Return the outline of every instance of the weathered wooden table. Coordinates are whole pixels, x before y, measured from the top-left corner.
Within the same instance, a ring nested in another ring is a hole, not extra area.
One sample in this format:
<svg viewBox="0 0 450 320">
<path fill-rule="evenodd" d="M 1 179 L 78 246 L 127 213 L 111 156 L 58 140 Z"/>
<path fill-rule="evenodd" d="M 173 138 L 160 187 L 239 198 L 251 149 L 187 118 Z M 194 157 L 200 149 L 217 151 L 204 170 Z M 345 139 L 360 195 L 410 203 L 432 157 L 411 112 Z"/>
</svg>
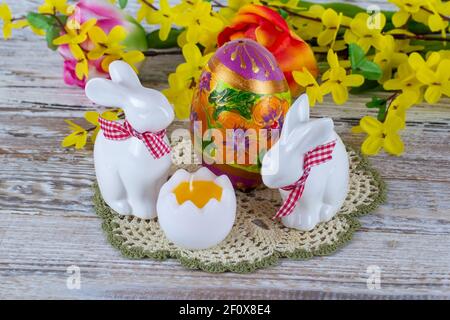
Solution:
<svg viewBox="0 0 450 320">
<path fill-rule="evenodd" d="M 277 266 L 250 274 L 213 274 L 187 270 L 174 261 L 130 260 L 124 258 L 107 243 L 91 204 L 91 185 L 95 179 L 91 151 L 62 150 L 59 143 L 68 132 L 63 119 L 81 117 L 85 111 L 93 107 L 84 96 L 82 90 L 66 87 L 62 81 L 60 57 L 46 48 L 44 41 L 26 31 L 18 31 L 10 41 L 0 41 L 0 298 L 187 298 L 191 299 L 214 298 L 310 299 L 319 298 L 450 298 L 450 107 L 448 99 L 436 106 L 422 105 L 413 108 L 408 115 L 408 126 L 403 135 L 407 148 L 406 153 L 400 158 L 382 155 L 370 159 L 388 184 L 388 201 L 372 214 L 362 218 L 362 227 L 349 245 L 330 256 L 314 258 L 308 261 L 283 261 Z M 361 137 L 350 134 L 350 129 L 367 110 L 364 105 L 369 97 L 355 96 L 344 106 L 335 106 L 329 99 L 313 110 L 313 116 L 332 116 L 344 140 L 350 143 L 360 143 Z M 165 86 L 166 76 L 175 66 L 174 56 L 149 59 L 142 75 L 147 86 L 161 88 Z M 81 272 L 81 289 L 72 291 L 66 287 L 67 267 L 77 265 Z M 369 265 L 381 268 L 381 289 L 370 290 L 367 283 Z M 9 1 L 15 13 L 23 13 L 36 7 L 41 0 Z"/>
</svg>

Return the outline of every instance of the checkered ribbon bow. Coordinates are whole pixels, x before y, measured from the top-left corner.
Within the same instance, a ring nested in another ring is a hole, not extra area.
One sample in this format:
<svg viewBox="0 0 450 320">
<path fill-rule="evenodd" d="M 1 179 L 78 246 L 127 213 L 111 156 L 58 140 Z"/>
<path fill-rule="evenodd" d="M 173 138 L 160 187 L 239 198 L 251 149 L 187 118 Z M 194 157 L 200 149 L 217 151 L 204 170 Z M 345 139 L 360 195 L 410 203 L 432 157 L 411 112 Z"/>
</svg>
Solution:
<svg viewBox="0 0 450 320">
<path fill-rule="evenodd" d="M 319 146 L 318 146 L 305 154 L 303 168 L 304 172 L 300 179 L 296 182 L 280 189 L 287 191 L 291 191 L 281 207 L 273 218 L 273 219 L 280 218 L 290 215 L 293 211 L 298 201 L 302 196 L 307 179 L 310 173 L 311 168 L 317 165 L 322 164 L 332 159 L 332 153 L 336 144 L 336 140 Z"/>
<path fill-rule="evenodd" d="M 164 140 L 166 130 L 162 130 L 156 133 L 148 132 L 140 133 L 133 129 L 129 122 L 125 120 L 123 124 L 119 123 L 119 122 L 107 120 L 101 117 L 99 117 L 98 121 L 105 137 L 110 140 L 124 140 L 129 138 L 132 136 L 137 138 L 143 142 L 146 146 L 153 158 L 158 159 L 171 152 L 171 148 Z"/>
</svg>

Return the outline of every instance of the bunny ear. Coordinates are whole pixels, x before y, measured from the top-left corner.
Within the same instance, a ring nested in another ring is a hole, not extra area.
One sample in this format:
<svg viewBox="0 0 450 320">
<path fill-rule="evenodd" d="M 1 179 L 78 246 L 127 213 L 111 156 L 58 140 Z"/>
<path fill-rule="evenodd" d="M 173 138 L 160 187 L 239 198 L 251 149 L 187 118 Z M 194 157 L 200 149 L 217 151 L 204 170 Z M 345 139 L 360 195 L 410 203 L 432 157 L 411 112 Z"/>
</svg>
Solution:
<svg viewBox="0 0 450 320">
<path fill-rule="evenodd" d="M 111 78 L 113 82 L 130 88 L 137 87 L 141 87 L 140 81 L 136 73 L 130 65 L 125 62 L 117 60 L 111 63 L 109 67 L 109 71 Z"/>
<path fill-rule="evenodd" d="M 101 78 L 95 78 L 88 81 L 85 89 L 85 93 L 88 98 L 92 101 L 100 105 L 113 107 L 111 106 L 125 105 L 126 95 L 123 88 L 120 85 L 116 84 L 109 80 Z"/>
<path fill-rule="evenodd" d="M 281 135 L 282 140 L 286 141 L 291 133 L 303 122 L 309 121 L 309 101 L 307 96 L 308 95 L 304 94 L 299 97 L 289 109 L 286 116 Z"/>
<path fill-rule="evenodd" d="M 308 121 L 309 121 L 310 110 L 309 99 L 307 95 L 308 94 L 302 94 L 294 103 L 292 107 L 293 108 L 297 109 L 299 120 L 303 122 Z"/>
</svg>

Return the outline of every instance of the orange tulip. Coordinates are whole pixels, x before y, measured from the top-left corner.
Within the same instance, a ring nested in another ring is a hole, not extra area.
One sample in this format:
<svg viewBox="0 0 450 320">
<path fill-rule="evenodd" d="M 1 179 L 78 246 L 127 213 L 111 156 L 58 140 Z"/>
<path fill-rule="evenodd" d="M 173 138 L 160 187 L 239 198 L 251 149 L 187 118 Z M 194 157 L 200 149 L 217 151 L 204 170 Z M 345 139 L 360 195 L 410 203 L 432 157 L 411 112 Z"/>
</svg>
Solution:
<svg viewBox="0 0 450 320">
<path fill-rule="evenodd" d="M 292 97 L 298 96 L 302 88 L 293 80 L 292 71 L 301 71 L 303 67 L 306 67 L 312 75 L 317 76 L 318 72 L 318 66 L 312 50 L 308 44 L 290 30 L 285 20 L 275 11 L 265 6 L 249 4 L 240 9 L 232 22 L 232 24 L 224 29 L 218 36 L 218 45 L 220 46 L 228 41 L 240 38 L 249 38 L 256 41 L 268 49 L 275 57 L 289 84 Z"/>
</svg>

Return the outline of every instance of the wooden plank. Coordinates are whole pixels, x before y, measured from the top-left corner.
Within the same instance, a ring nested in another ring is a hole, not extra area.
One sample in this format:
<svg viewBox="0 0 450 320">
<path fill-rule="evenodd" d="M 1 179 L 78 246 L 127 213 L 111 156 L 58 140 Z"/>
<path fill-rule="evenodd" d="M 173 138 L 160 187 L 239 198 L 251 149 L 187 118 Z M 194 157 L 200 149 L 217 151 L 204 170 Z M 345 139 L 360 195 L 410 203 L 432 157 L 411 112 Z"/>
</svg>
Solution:
<svg viewBox="0 0 450 320">
<path fill-rule="evenodd" d="M 60 142 L 69 132 L 66 124 L 59 115 L 73 119 L 91 108 L 86 109 L 75 113 L 58 111 L 46 112 L 31 116 L 27 114 L 14 115 L 4 112 L 0 115 L 0 121 L 5 124 L 0 128 L 0 138 L 3 142 L 0 148 L 0 152 L 9 158 L 15 157 L 46 161 L 48 156 L 52 155 L 52 164 L 67 162 L 72 165 L 91 156 L 91 151 L 76 151 L 72 149 L 64 149 L 60 147 Z M 448 146 L 450 142 L 450 125 L 442 129 L 438 128 L 430 131 L 421 130 L 416 127 L 408 127 L 404 134 L 407 151 L 402 157 L 394 157 L 384 154 L 372 158 L 374 166 L 381 170 L 385 178 L 437 181 L 450 181 L 450 150 Z M 337 130 L 346 142 L 355 146 L 360 146 L 363 136 L 350 133 L 351 122 L 341 119 L 335 109 L 333 117 L 335 121 Z M 187 127 L 187 123 L 180 122 L 173 125 L 172 128 Z M 87 125 L 83 119 L 77 119 L 78 123 Z M 320 111 L 322 116 L 331 116 L 327 113 Z M 430 152 L 430 144 L 433 144 L 433 153 Z M 57 117 L 51 116 L 57 113 Z"/>
<path fill-rule="evenodd" d="M 180 267 L 176 261 L 157 262 L 149 260 L 136 261 L 123 258 L 105 242 L 97 220 L 74 217 L 58 217 L 15 215 L 13 219 L 0 220 L 0 226 L 7 224 L 7 231 L 2 240 L 2 251 L 0 261 L 0 273 L 2 277 L 1 295 L 14 294 L 15 290 L 25 298 L 35 294 L 40 285 L 46 288 L 46 294 L 67 297 L 78 295 L 93 298 L 119 298 L 123 295 L 143 298 L 162 297 L 153 293 L 154 289 L 176 298 L 190 291 L 192 300 L 201 296 L 211 288 L 213 298 L 230 298 L 232 293 L 237 298 L 245 298 L 254 295 L 267 298 L 302 298 L 331 286 L 335 297 L 347 297 L 357 294 L 389 296 L 404 295 L 419 296 L 426 293 L 438 296 L 448 295 L 449 276 L 448 272 L 450 254 L 447 248 L 448 243 L 439 235 L 427 234 L 400 234 L 383 231 L 359 232 L 352 243 L 337 254 L 324 258 L 317 258 L 299 263 L 285 260 L 279 266 L 244 275 L 230 273 L 217 275 L 197 271 L 193 272 Z M 66 268 L 71 265 L 78 265 L 81 269 L 83 292 L 70 291 L 65 288 Z M 382 269 L 382 291 L 368 291 L 366 284 L 368 265 L 376 264 Z M 226 286 L 222 292 L 218 290 L 220 286 Z M 277 288 L 274 295 L 270 288 Z M 182 293 L 176 293 L 176 289 L 181 289 Z"/>
</svg>

